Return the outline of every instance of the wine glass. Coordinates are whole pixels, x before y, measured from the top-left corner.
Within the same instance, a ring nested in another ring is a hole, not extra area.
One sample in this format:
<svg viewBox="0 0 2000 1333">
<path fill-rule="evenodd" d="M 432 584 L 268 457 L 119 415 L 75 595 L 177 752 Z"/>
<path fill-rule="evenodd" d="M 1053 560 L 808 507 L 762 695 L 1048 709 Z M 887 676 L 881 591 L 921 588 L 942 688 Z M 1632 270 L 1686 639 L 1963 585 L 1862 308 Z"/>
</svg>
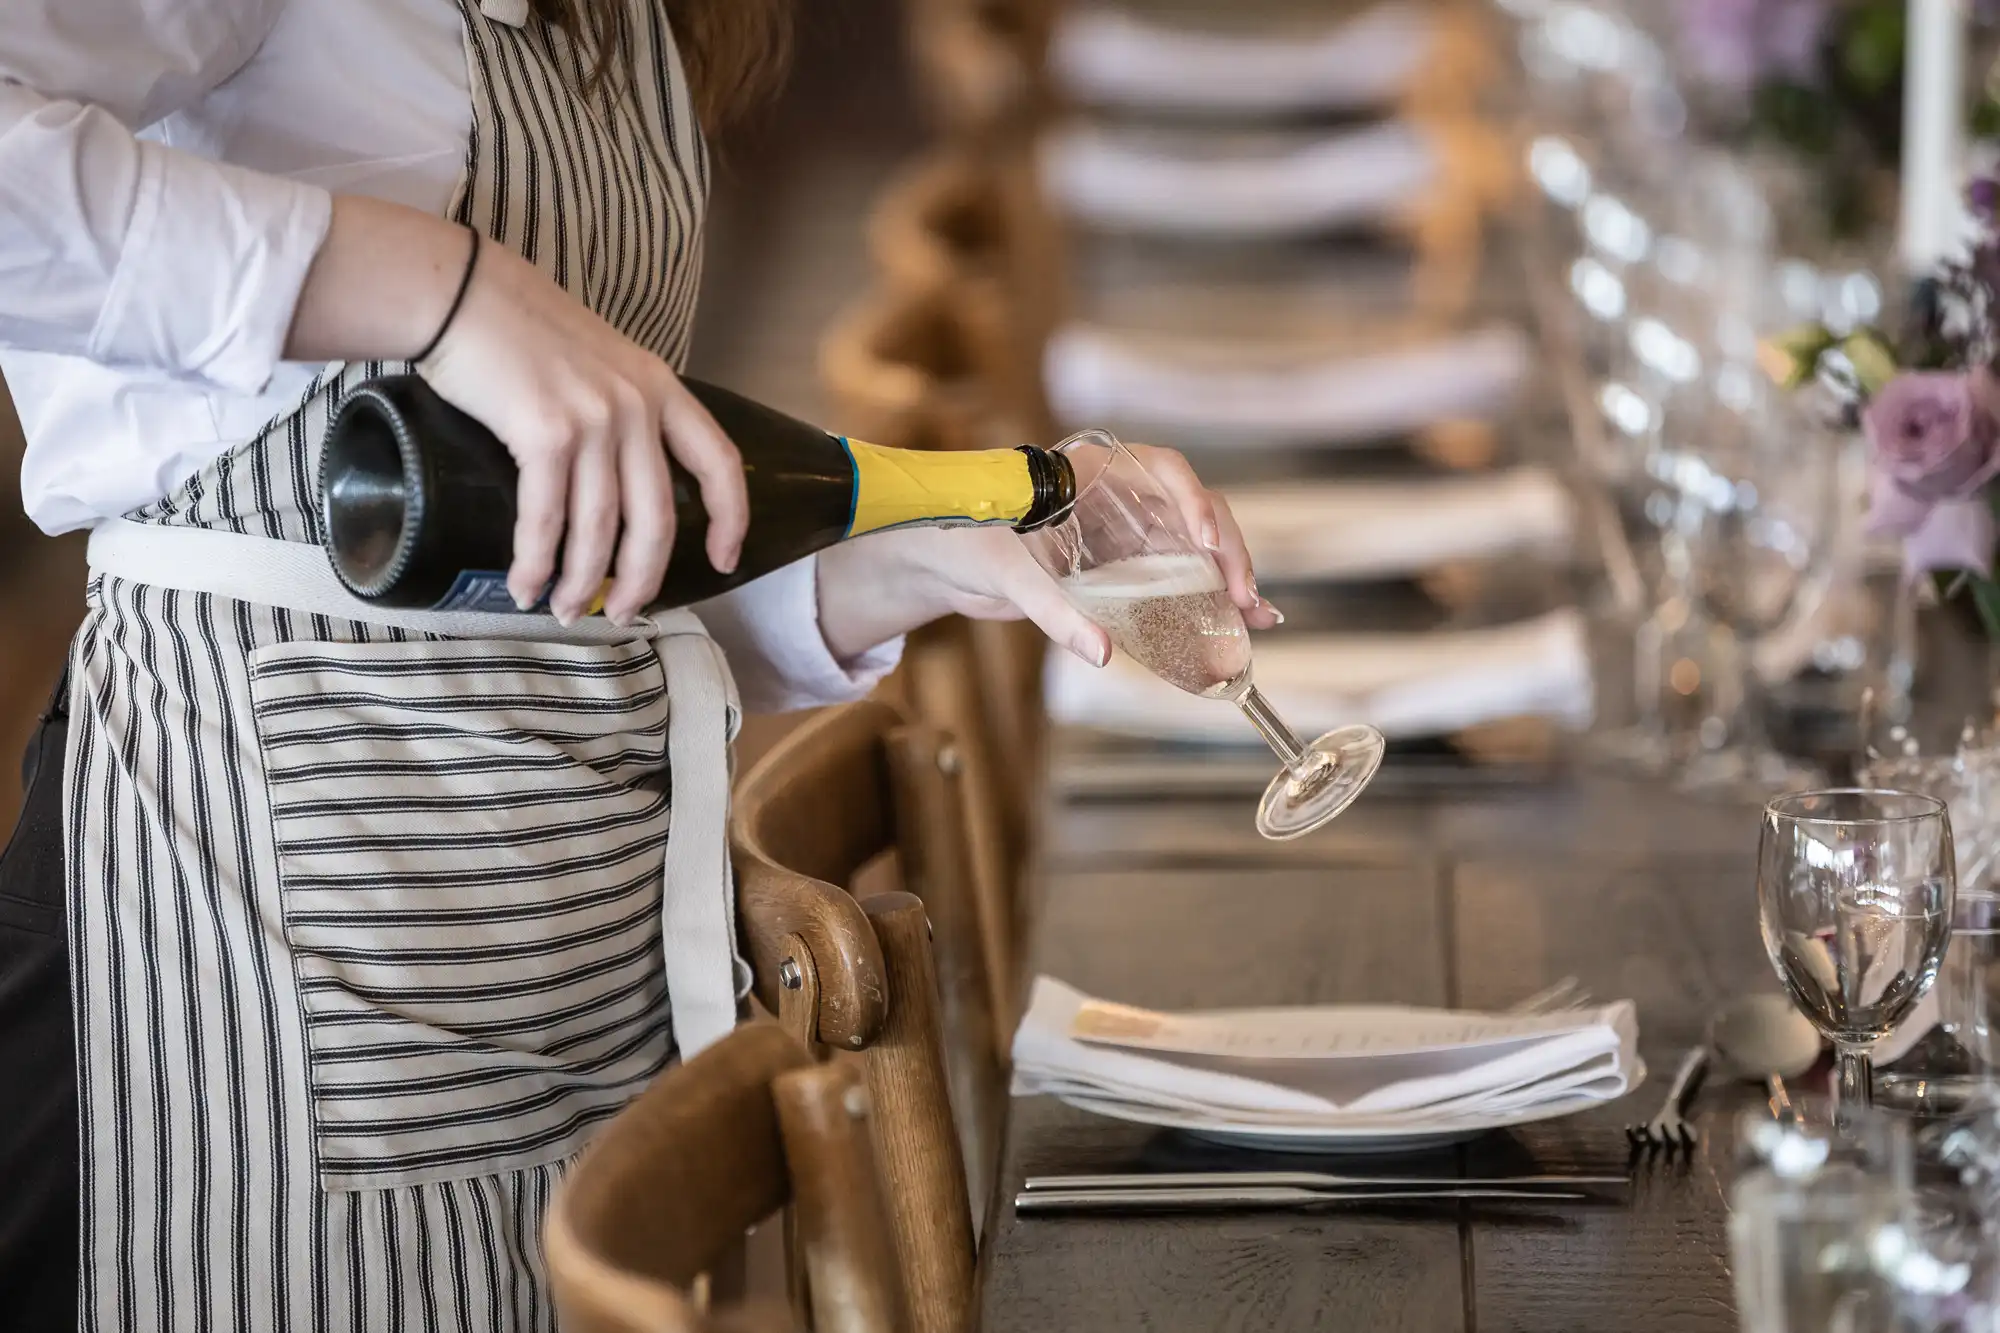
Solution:
<svg viewBox="0 0 2000 1333">
<path fill-rule="evenodd" d="M 1912 1010 L 1934 982 L 1948 943 L 1957 877 L 1947 807 L 1935 797 L 1891 790 L 1845 789 L 1801 793 L 1778 798 L 1765 808 L 1759 842 L 1757 884 L 1760 925 L 1767 953 L 1792 1001 L 1836 1047 L 1841 1107 L 1871 1105 L 1869 1051 Z"/>
<path fill-rule="evenodd" d="M 1882 1104 L 1924 1115 L 1952 1115 L 2000 1091 L 2000 894 L 1989 886 L 1996 848 L 1995 798 L 2000 795 L 2000 739 L 1966 724 L 1955 751 L 1924 753 L 1906 728 L 1898 726 L 1889 733 L 1890 755 L 1870 749 L 1856 769 L 1863 782 L 1931 795 L 1946 804 L 1958 870 L 1950 939 L 1932 996 L 1908 1020 L 1905 1035 L 1920 1027 L 1926 1029 L 1900 1056 L 1875 1072 Z"/>
<path fill-rule="evenodd" d="M 1068 518 L 1026 536 L 1028 547 L 1074 605 L 1105 631 L 1120 650 L 1165 681 L 1191 694 L 1235 703 L 1285 764 L 1259 803 L 1257 827 L 1266 838 L 1294 839 L 1323 825 L 1351 804 L 1374 775 L 1385 753 L 1384 737 L 1372 726 L 1341 726 L 1304 746 L 1251 681 L 1251 650 L 1245 625 L 1214 560 L 1187 531 L 1175 506 L 1131 451 L 1107 431 L 1089 429 L 1055 446 L 1074 468 L 1077 496 Z"/>
</svg>

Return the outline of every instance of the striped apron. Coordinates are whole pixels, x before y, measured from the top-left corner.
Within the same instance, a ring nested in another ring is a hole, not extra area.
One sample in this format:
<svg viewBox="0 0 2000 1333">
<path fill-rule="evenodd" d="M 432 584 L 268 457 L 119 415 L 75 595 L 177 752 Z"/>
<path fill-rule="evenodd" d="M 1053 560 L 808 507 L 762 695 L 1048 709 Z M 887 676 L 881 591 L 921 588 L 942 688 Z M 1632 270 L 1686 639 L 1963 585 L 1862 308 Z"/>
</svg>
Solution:
<svg viewBox="0 0 2000 1333">
<path fill-rule="evenodd" d="M 733 692 L 715 646 L 685 611 L 624 631 L 597 619 L 566 631 L 549 618 L 382 612 L 349 599 L 326 567 L 314 497 L 320 439 L 333 405 L 359 380 L 406 366 L 331 366 L 296 408 L 161 501 L 93 533 L 90 608 L 73 650 L 66 851 L 82 1128 L 81 1327 L 92 1330 L 530 1330 L 555 1328 L 538 1238 L 543 1209 L 567 1161 L 670 1059 L 726 1032 L 740 991 L 724 837 Z M 656 4 L 633 0 L 634 76 L 582 94 L 589 56 L 506 0 L 461 0 L 473 108 L 470 154 L 453 215 L 521 253 L 639 343 L 679 363 L 695 303 L 707 163 L 676 53 Z"/>
</svg>

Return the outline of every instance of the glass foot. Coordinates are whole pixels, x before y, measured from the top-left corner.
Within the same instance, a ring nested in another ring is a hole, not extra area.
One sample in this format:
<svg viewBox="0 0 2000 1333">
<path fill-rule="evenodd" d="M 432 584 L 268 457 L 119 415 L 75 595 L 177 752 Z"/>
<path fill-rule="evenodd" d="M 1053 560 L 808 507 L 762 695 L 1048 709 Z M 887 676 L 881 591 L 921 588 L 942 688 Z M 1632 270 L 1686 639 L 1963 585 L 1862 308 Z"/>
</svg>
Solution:
<svg viewBox="0 0 2000 1333">
<path fill-rule="evenodd" d="M 1294 839 L 1318 828 L 1345 810 L 1368 784 L 1380 766 L 1386 750 L 1385 738 L 1372 727 L 1358 725 L 1339 728 L 1318 738 L 1307 747 L 1302 772 L 1281 771 L 1267 789 L 1259 805 L 1257 821 L 1258 832 L 1272 841 Z"/>
</svg>

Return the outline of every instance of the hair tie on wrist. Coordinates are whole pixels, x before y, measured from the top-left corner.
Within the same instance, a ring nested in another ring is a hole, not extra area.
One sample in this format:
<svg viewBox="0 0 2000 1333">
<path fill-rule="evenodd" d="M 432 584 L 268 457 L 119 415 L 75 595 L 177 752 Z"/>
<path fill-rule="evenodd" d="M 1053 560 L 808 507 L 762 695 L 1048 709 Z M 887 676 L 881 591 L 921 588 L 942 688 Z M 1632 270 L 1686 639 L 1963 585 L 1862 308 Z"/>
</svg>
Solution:
<svg viewBox="0 0 2000 1333">
<path fill-rule="evenodd" d="M 423 349 L 410 359 L 412 364 L 420 363 L 428 359 L 435 351 L 455 320 L 463 304 L 471 283 L 481 248 L 481 235 L 477 229 L 467 224 L 466 229 L 471 238 L 471 247 L 459 285 L 447 311 L 436 331 Z"/>
</svg>

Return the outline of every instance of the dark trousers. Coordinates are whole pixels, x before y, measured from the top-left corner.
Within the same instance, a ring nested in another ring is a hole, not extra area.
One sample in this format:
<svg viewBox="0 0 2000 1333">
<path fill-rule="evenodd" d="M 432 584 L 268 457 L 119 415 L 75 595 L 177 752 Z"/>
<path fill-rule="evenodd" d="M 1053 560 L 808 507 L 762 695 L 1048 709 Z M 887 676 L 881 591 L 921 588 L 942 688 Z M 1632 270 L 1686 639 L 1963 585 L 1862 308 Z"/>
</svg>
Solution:
<svg viewBox="0 0 2000 1333">
<path fill-rule="evenodd" d="M 67 679 L 44 716 L 23 760 L 25 799 L 22 814 L 0 862 L 0 1312 L 0 1323 L 15 1333 L 51 1333 L 76 1329 L 80 1179 L 74 1035 L 69 982 L 63 864 L 63 773 L 67 720 Z"/>
</svg>

